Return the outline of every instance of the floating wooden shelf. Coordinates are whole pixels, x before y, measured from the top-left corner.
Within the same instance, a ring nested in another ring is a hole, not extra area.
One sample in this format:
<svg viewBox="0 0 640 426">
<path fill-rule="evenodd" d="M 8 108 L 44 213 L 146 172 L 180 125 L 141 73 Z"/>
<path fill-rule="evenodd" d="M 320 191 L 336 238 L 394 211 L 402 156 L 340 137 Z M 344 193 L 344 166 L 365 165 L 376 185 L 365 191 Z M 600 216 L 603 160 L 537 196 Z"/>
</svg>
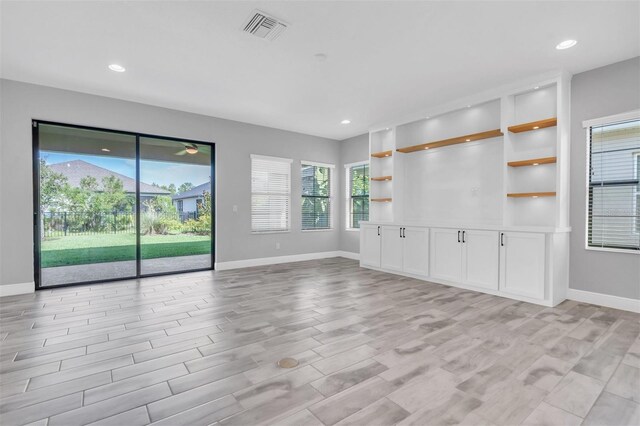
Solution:
<svg viewBox="0 0 640 426">
<path fill-rule="evenodd" d="M 388 157 L 392 156 L 392 150 L 387 150 L 389 151 L 385 151 L 373 153 L 372 152 L 371 157 L 381 158 Z"/>
<path fill-rule="evenodd" d="M 371 198 L 370 201 L 375 202 L 391 202 L 392 200 L 392 198 Z"/>
<path fill-rule="evenodd" d="M 533 166 L 544 164 L 549 164 L 556 163 L 557 159 L 554 155 L 554 157 L 548 157 L 532 159 L 517 161 L 507 162 L 508 166 L 512 167 Z"/>
<path fill-rule="evenodd" d="M 532 122 L 516 125 L 508 127 L 509 132 L 516 133 L 526 132 L 529 131 L 536 130 L 549 127 L 553 127 L 557 125 L 557 118 L 553 117 L 554 118 L 550 118 Z"/>
<path fill-rule="evenodd" d="M 556 192 L 531 192 L 529 193 L 509 193 L 508 192 L 507 197 L 517 198 L 530 197 L 536 198 L 539 197 L 543 197 L 556 196 Z"/>
<path fill-rule="evenodd" d="M 472 134 L 453 138 L 437 141 L 397 149 L 398 152 L 407 153 L 415 152 L 427 149 L 435 148 L 458 144 L 476 141 L 496 137 L 503 136 L 503 133 L 498 129 L 488 131 L 474 134 Z"/>
<path fill-rule="evenodd" d="M 370 180 L 375 181 L 390 181 L 392 180 L 392 176 L 381 176 L 379 177 L 371 177 Z"/>
</svg>

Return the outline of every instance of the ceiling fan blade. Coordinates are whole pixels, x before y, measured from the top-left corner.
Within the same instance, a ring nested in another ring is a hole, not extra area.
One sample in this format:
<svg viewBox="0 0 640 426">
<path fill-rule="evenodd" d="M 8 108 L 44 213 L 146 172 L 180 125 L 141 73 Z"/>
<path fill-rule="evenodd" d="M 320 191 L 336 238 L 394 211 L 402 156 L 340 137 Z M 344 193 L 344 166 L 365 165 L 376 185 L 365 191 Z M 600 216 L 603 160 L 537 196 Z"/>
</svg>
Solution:
<svg viewBox="0 0 640 426">
<path fill-rule="evenodd" d="M 183 149 L 183 150 L 176 152 L 175 155 L 182 156 L 186 155 L 187 153 L 186 149 Z"/>
</svg>

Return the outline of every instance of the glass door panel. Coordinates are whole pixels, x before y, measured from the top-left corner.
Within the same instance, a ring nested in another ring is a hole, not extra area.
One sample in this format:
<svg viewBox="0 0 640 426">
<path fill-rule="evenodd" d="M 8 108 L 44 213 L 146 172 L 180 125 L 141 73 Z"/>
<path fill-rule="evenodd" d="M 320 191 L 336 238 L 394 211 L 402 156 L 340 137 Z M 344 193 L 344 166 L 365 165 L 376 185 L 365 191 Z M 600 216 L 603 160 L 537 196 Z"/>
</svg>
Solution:
<svg viewBox="0 0 640 426">
<path fill-rule="evenodd" d="M 212 186 L 212 151 L 209 145 L 152 137 L 140 137 L 140 274 L 147 275 L 212 268 L 212 225 L 213 221 Z"/>
<path fill-rule="evenodd" d="M 132 135 L 40 123 L 38 127 L 38 149 L 35 153 L 38 163 L 39 195 L 37 216 L 39 220 L 39 240 L 40 287 L 132 277 L 137 275 L 136 248 L 136 137 Z"/>
</svg>

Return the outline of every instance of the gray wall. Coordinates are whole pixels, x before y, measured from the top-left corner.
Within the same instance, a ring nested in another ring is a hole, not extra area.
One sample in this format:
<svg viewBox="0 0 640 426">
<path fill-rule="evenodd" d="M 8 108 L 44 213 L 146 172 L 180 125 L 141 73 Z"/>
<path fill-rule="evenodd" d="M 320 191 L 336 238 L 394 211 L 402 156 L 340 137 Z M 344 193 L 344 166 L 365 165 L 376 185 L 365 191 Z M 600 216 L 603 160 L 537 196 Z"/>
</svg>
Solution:
<svg viewBox="0 0 640 426">
<path fill-rule="evenodd" d="M 586 134 L 582 126 L 582 121 L 629 111 L 640 108 L 640 57 L 628 60 L 575 75 L 572 80 L 571 125 L 571 174 L 570 178 L 571 202 L 570 222 L 572 227 L 570 254 L 570 288 L 575 289 L 629 298 L 640 299 L 640 254 L 615 253 L 589 250 L 585 250 L 586 157 L 587 153 Z"/>
<path fill-rule="evenodd" d="M 365 161 L 369 159 L 369 138 L 368 134 L 362 134 L 342 141 L 340 147 L 341 167 L 340 167 L 342 179 L 340 184 L 342 189 L 341 203 L 340 210 L 341 214 L 340 229 L 341 229 L 339 246 L 341 251 L 356 253 L 360 253 L 359 244 L 359 231 L 350 230 L 346 230 L 346 194 L 344 194 L 344 188 L 346 188 L 344 164 L 347 164 L 361 161 Z"/>
<path fill-rule="evenodd" d="M 36 119 L 216 142 L 217 214 L 217 262 L 338 250 L 341 230 L 301 232 L 300 173 L 300 159 L 336 164 L 337 171 L 340 164 L 340 142 L 328 139 L 119 100 L 6 80 L 0 80 L 0 107 L 1 119 L 0 142 L 0 284 L 15 284 L 33 281 L 32 182 L 32 151 L 31 120 Z M 292 170 L 292 232 L 254 236 L 250 231 L 250 154 L 260 154 L 294 159 Z M 276 241 L 281 243 L 281 249 L 275 250 Z M 233 205 L 238 205 L 238 213 L 232 211 Z"/>
</svg>

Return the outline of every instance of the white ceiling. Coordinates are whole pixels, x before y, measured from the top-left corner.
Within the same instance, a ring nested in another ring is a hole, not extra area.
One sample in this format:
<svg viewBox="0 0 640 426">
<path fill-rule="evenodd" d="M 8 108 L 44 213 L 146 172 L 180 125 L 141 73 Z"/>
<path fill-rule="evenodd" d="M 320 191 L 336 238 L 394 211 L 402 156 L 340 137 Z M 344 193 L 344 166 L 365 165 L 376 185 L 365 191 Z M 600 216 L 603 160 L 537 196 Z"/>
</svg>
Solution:
<svg viewBox="0 0 640 426">
<path fill-rule="evenodd" d="M 1 1 L 1 77 L 140 102 L 338 139 L 342 139 L 366 132 L 374 124 L 411 113 L 427 111 L 430 107 L 542 72 L 563 69 L 576 73 L 640 55 L 640 2 L 585 1 L 561 2 L 456 2 L 411 2 L 399 1 L 339 2 L 335 1 L 189 2 Z M 241 31 L 242 24 L 255 7 L 288 22 L 291 26 L 274 42 L 259 39 Z M 562 52 L 555 49 L 557 43 L 570 37 L 579 41 L 576 47 Z M 114 73 L 106 67 L 113 62 L 127 67 L 125 74 Z M 320 52 L 328 56 L 322 63 L 313 57 Z M 339 124 L 345 118 L 353 120 L 351 125 Z"/>
</svg>

